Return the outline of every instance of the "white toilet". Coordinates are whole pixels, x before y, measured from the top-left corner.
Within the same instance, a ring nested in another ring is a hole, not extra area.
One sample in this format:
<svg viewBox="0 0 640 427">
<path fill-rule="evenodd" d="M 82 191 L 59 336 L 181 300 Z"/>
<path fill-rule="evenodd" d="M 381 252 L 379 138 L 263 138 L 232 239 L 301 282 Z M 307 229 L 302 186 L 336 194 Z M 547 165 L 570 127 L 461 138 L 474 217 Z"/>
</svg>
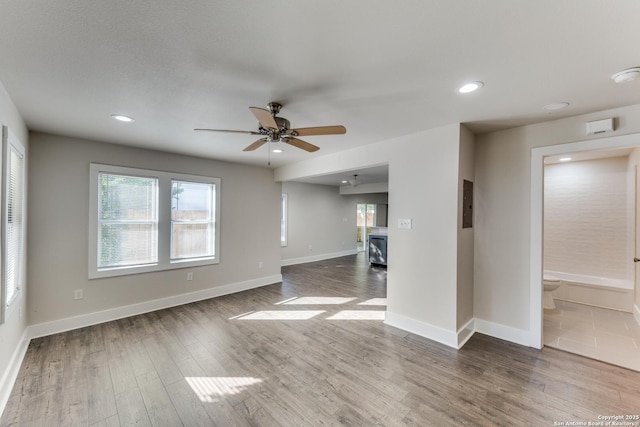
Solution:
<svg viewBox="0 0 640 427">
<path fill-rule="evenodd" d="M 552 310 L 556 309 L 555 303 L 554 301 L 552 292 L 559 288 L 561 280 L 555 277 L 547 275 L 543 275 L 543 280 L 544 289 L 543 296 L 543 308 L 546 309 Z"/>
</svg>

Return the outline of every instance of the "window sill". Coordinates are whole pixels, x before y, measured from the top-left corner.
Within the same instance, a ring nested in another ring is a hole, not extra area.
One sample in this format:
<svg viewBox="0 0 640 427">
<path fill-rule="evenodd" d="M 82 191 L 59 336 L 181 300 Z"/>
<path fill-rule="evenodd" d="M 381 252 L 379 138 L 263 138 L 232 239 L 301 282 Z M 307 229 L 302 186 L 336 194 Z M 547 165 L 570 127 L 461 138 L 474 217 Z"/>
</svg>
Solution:
<svg viewBox="0 0 640 427">
<path fill-rule="evenodd" d="M 94 272 L 90 272 L 88 278 L 89 280 L 105 278 L 131 275 L 172 270 L 218 264 L 220 260 L 213 257 L 209 257 L 207 258 L 202 258 L 176 261 L 172 261 L 169 265 L 161 264 L 150 264 L 139 266 L 135 266 L 119 267 L 100 269 Z"/>
</svg>

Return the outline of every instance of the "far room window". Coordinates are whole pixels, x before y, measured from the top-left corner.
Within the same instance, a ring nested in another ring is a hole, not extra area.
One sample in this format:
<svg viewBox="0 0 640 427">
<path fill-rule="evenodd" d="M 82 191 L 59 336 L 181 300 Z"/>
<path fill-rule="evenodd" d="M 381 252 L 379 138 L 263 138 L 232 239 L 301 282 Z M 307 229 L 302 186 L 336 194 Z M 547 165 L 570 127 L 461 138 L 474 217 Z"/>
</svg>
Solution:
<svg viewBox="0 0 640 427">
<path fill-rule="evenodd" d="M 286 248 L 287 244 L 287 231 L 288 213 L 287 209 L 288 207 L 288 197 L 286 193 L 283 192 L 281 202 L 281 246 Z"/>
<path fill-rule="evenodd" d="M 3 133 L 4 187 L 2 193 L 3 206 L 2 221 L 3 225 L 2 258 L 2 321 L 4 321 L 9 311 L 16 306 L 21 297 L 24 286 L 24 271 L 25 207 L 25 149 L 5 125 Z"/>
<path fill-rule="evenodd" d="M 219 263 L 219 223 L 220 179 L 216 178 L 96 164 L 91 164 L 89 256 L 89 279 L 213 264 Z"/>
</svg>

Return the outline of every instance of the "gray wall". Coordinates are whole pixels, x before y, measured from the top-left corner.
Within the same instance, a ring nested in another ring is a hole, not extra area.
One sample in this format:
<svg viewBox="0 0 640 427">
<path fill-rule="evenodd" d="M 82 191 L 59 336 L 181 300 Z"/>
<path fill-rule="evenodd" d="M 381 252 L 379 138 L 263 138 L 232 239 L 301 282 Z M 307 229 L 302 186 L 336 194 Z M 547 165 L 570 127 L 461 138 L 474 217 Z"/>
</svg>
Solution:
<svg viewBox="0 0 640 427">
<path fill-rule="evenodd" d="M 387 194 L 365 194 L 344 196 L 339 194 L 339 187 L 292 182 L 282 182 L 282 192 L 288 194 L 288 245 L 282 248 L 282 264 L 286 265 L 349 254 L 356 252 L 356 203 L 387 203 Z"/>
<path fill-rule="evenodd" d="M 274 182 L 272 169 L 241 165 L 52 135 L 32 133 L 29 205 L 29 295 L 28 300 L 29 324 L 37 324 L 193 292 L 280 274 L 280 248 L 279 237 L 281 184 Z M 90 162 L 218 177 L 221 178 L 221 195 L 220 264 L 214 265 L 93 280 L 88 280 L 88 248 L 89 166 Z M 84 300 L 73 300 L 74 289 L 84 288 Z M 186 271 L 193 271 L 193 281 L 186 281 Z M 264 263 L 264 268 L 257 268 L 260 261 Z"/>
</svg>

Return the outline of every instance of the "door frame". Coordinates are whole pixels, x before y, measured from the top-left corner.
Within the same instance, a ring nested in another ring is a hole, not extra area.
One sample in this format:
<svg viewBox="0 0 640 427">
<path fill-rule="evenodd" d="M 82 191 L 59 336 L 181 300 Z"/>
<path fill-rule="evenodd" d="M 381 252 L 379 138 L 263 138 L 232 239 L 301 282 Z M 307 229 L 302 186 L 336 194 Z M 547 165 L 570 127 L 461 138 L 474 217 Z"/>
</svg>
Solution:
<svg viewBox="0 0 640 427">
<path fill-rule="evenodd" d="M 543 310 L 542 306 L 543 288 L 542 282 L 543 274 L 543 225 L 544 207 L 543 203 L 544 177 L 544 157 L 562 154 L 569 154 L 587 151 L 622 148 L 634 148 L 640 146 L 640 133 L 608 137 L 583 141 L 532 148 L 531 152 L 530 197 L 530 260 L 529 264 L 530 296 L 530 317 L 529 338 L 530 346 L 539 349 L 543 348 Z M 634 288 L 638 288 L 636 283 Z"/>
</svg>

